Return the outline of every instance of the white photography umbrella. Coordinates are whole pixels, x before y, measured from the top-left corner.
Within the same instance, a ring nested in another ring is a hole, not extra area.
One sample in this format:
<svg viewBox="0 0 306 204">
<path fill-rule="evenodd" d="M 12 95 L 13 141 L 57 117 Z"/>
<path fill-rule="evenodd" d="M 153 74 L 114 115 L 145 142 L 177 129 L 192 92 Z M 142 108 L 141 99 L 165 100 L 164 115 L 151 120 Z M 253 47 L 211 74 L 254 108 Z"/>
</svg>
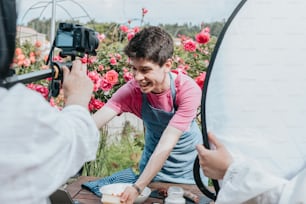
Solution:
<svg viewBox="0 0 306 204">
<path fill-rule="evenodd" d="M 204 136 L 207 137 L 206 130 L 214 133 L 236 159 L 244 159 L 254 162 L 270 175 L 290 180 L 306 167 L 306 11 L 306 0 L 247 0 L 241 7 L 232 20 L 223 36 L 219 40 L 219 46 L 212 57 L 203 91 L 202 106 L 202 117 Z M 272 186 L 262 184 L 262 193 Z"/>
</svg>

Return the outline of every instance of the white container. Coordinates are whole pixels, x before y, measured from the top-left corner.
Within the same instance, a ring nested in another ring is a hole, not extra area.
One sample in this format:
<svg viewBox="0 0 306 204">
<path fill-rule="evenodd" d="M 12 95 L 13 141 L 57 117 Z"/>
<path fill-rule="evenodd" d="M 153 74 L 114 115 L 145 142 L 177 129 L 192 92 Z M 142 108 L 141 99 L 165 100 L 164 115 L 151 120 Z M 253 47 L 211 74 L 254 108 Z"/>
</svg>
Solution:
<svg viewBox="0 0 306 204">
<path fill-rule="evenodd" d="M 180 187 L 174 186 L 170 186 L 168 189 L 167 193 L 168 195 L 166 199 L 165 200 L 165 204 L 185 204 L 186 202 L 186 201 L 183 196 L 184 194 L 184 190 Z"/>
</svg>

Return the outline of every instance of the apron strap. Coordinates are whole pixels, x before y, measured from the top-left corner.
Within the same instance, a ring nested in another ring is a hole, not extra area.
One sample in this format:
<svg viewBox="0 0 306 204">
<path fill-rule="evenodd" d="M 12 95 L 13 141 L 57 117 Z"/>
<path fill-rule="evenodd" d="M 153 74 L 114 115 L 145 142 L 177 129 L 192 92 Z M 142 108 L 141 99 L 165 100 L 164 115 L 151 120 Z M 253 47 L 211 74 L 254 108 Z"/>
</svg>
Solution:
<svg viewBox="0 0 306 204">
<path fill-rule="evenodd" d="M 172 73 L 169 73 L 170 79 L 170 83 L 171 93 L 173 101 L 173 106 L 175 111 L 177 111 L 178 108 L 176 102 L 176 96 L 175 83 L 173 78 L 171 74 Z"/>
<path fill-rule="evenodd" d="M 178 107 L 177 106 L 176 101 L 175 103 L 176 99 L 176 95 L 175 84 L 172 76 L 170 72 L 169 74 L 170 80 L 170 86 L 171 92 L 173 103 L 173 107 L 174 111 L 176 111 Z M 143 93 L 142 92 L 142 96 L 143 102 L 147 102 L 147 94 Z"/>
</svg>

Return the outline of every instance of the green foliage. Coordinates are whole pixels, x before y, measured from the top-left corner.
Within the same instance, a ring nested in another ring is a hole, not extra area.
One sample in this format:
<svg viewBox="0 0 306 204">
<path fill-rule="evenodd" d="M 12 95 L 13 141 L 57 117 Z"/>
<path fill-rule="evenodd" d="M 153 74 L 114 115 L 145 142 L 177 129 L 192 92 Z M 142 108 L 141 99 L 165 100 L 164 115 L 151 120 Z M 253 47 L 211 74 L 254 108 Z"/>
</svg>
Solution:
<svg viewBox="0 0 306 204">
<path fill-rule="evenodd" d="M 88 74 L 94 83 L 95 89 L 89 107 L 94 107 L 89 109 L 93 112 L 102 107 L 108 100 L 116 90 L 126 83 L 126 75 L 129 76 L 128 63 L 127 57 L 123 53 L 123 49 L 128 41 L 127 37 L 129 33 L 123 32 L 118 24 L 114 23 L 109 23 L 99 24 L 93 21 L 86 26 L 94 29 L 101 34 L 105 34 L 105 38 L 101 40 L 97 52 L 97 56 L 84 57 L 83 59 L 88 65 Z M 201 88 L 205 77 L 204 74 L 206 70 L 219 33 L 224 23 L 216 23 L 212 25 L 207 24 L 199 26 L 193 26 L 188 24 L 180 25 L 159 25 L 173 35 L 175 41 L 181 41 L 175 45 L 173 71 L 181 71 L 187 74 L 194 79 Z M 95 161 L 86 163 L 83 169 L 83 175 L 105 177 L 125 168 L 133 167 L 136 172 L 144 142 L 143 133 L 139 134 L 126 122 L 123 132 L 119 136 L 121 139 L 116 143 L 111 144 L 107 142 L 108 133 L 106 127 L 101 130 L 101 137 Z M 31 57 L 31 53 L 36 53 L 38 48 L 28 43 L 16 46 L 24 52 L 15 56 L 14 66 L 18 74 L 28 73 L 29 72 L 42 69 L 44 62 L 38 54 L 34 54 L 38 61 L 33 62 L 28 66 L 26 62 Z M 29 23 L 40 32 L 45 33 L 49 32 L 50 24 L 50 20 L 40 20 L 36 19 Z M 207 27 L 210 27 L 211 34 L 208 42 L 197 42 L 196 35 Z M 61 95 L 52 103 L 59 106 L 64 103 Z M 39 91 L 45 95 L 48 95 L 47 91 L 41 87 L 32 86 L 33 89 Z M 110 72 L 118 74 L 117 78 L 107 76 Z M 48 84 L 39 82 L 46 87 Z M 116 78 L 115 83 L 110 82 Z M 133 31 L 133 27 L 128 29 Z M 110 61 L 115 59 L 115 63 Z M 190 47 L 186 46 L 188 43 Z"/>
<path fill-rule="evenodd" d="M 187 52 L 184 48 L 183 46 L 175 46 L 174 49 L 174 58 L 178 57 L 181 59 L 180 62 L 174 61 L 175 62 L 174 67 L 178 67 L 183 64 L 188 66 L 190 68 L 186 70 L 189 76 L 193 78 L 195 78 L 201 74 L 201 73 L 206 72 L 211 55 L 212 52 L 214 48 L 217 38 L 213 36 L 212 36 L 207 44 L 203 45 L 198 44 L 198 49 L 194 52 Z M 180 63 L 182 62 L 182 59 L 184 63 Z"/>
<path fill-rule="evenodd" d="M 188 36 L 194 36 L 198 33 L 205 27 L 210 27 L 211 31 L 212 32 L 210 32 L 212 36 L 218 37 L 225 23 L 226 22 L 221 22 L 215 21 L 217 22 L 206 23 L 199 26 L 200 25 L 194 25 L 188 24 L 186 23 L 182 25 L 174 24 L 159 24 L 158 26 L 164 29 L 168 32 L 173 36 L 183 35 Z"/>
<path fill-rule="evenodd" d="M 176 24 L 159 24 L 158 26 L 162 27 L 164 29 L 168 32 L 174 37 L 180 35 L 190 36 L 194 36 L 199 32 L 205 27 L 210 27 L 212 36 L 218 37 L 225 23 L 225 21 L 220 22 L 216 21 L 217 22 L 204 23 L 201 25 L 196 25 L 188 24 L 186 23 L 182 25 Z M 100 33 L 105 33 L 108 37 L 111 36 L 119 34 L 119 30 L 118 29 L 120 25 L 119 24 L 114 22 L 102 23 L 97 22 L 92 20 L 92 21 L 87 22 L 85 25 L 90 28 L 91 28 Z M 41 33 L 47 34 L 48 37 L 50 35 L 51 19 L 39 19 L 38 18 L 31 20 L 27 25 L 27 26 L 32 28 Z M 62 22 L 80 23 L 77 21 L 68 21 L 66 20 Z M 56 21 L 56 27 L 57 28 L 60 21 Z M 148 22 L 145 26 L 149 26 Z"/>
<path fill-rule="evenodd" d="M 109 144 L 107 142 L 107 134 L 108 136 L 107 128 L 105 127 L 101 129 L 101 135 L 100 142 L 96 157 L 96 160 L 89 162 L 84 165 L 82 175 L 89 176 L 105 177 L 126 168 L 132 167 L 136 173 L 138 170 L 138 161 L 139 161 L 143 146 L 143 134 L 137 133 L 133 127 L 127 122 L 124 127 L 120 141 L 115 143 Z"/>
<path fill-rule="evenodd" d="M 19 74 L 17 75 L 28 73 L 34 71 L 40 70 L 44 63 L 42 60 L 37 60 L 40 56 L 39 49 L 38 49 L 31 43 L 27 41 L 22 45 L 16 44 L 16 47 L 18 47 L 22 50 L 22 54 L 25 56 L 30 56 L 34 57 L 32 62 L 30 62 L 29 66 L 26 67 L 26 70 L 24 67 L 20 66 L 18 66 L 14 67 L 16 74 Z M 16 60 L 17 56 L 16 55 L 14 60 Z"/>
<path fill-rule="evenodd" d="M 99 33 L 103 33 L 108 36 L 108 38 L 112 39 L 112 41 L 116 41 L 118 40 L 113 37 L 118 37 L 120 35 L 119 28 L 120 25 L 116 23 L 98 23 L 94 22 L 92 23 L 88 23 L 87 22 L 86 27 L 94 29 L 95 31 Z"/>
</svg>

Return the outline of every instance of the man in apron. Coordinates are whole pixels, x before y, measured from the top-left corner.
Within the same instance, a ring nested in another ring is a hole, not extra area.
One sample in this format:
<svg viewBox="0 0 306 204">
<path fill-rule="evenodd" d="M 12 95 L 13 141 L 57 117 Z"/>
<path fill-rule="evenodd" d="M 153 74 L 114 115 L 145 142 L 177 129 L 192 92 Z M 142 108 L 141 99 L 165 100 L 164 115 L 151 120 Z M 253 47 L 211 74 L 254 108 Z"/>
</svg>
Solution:
<svg viewBox="0 0 306 204">
<path fill-rule="evenodd" d="M 203 144 L 202 139 L 201 132 L 195 120 L 197 112 L 201 99 L 201 89 L 190 77 L 181 73 L 176 74 L 171 72 L 172 65 L 173 43 L 171 36 L 159 27 L 148 27 L 136 34 L 125 48 L 125 54 L 130 58 L 130 62 L 134 76 L 134 79 L 130 81 L 119 89 L 107 103 L 107 104 L 93 115 L 99 129 L 115 116 L 124 112 L 131 112 L 143 120 L 145 128 L 145 143 L 139 167 L 141 173 L 139 178 L 132 187 L 128 187 L 121 196 L 121 201 L 132 203 L 138 195 L 152 180 L 159 181 L 190 184 L 194 184 L 193 171 L 193 163 L 197 153 L 195 148 L 197 144 Z"/>
</svg>

